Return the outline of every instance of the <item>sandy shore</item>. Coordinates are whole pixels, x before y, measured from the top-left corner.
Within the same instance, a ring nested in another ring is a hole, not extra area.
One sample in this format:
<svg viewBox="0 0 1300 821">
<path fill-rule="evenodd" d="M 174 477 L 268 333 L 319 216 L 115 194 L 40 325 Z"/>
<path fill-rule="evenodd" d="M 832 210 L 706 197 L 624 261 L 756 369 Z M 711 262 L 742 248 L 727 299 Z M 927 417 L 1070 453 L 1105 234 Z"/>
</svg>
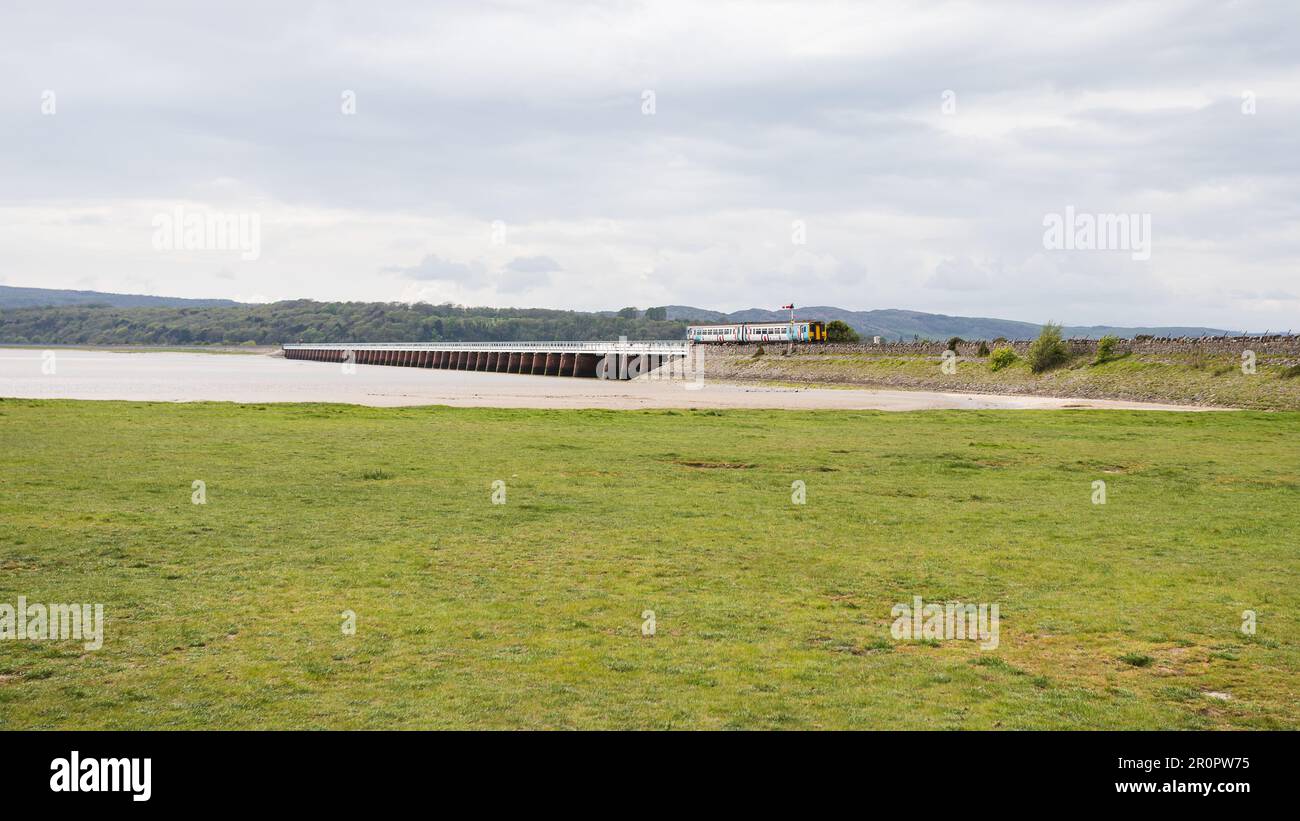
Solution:
<svg viewBox="0 0 1300 821">
<path fill-rule="evenodd" d="M 341 366 L 264 356 L 221 356 L 181 353 L 120 353 L 104 351 L 58 350 L 50 362 L 36 349 L 0 349 L 0 396 L 12 398 L 50 398 L 178 402 L 225 401 L 244 403 L 297 402 L 332 402 L 386 407 L 436 404 L 471 407 L 635 409 L 640 408 L 741 408 L 877 410 L 1111 408 L 1157 410 L 1201 410 L 1189 407 L 1108 400 L 891 390 L 804 388 L 737 384 L 708 380 L 693 389 L 680 382 L 639 380 L 630 382 L 357 365 L 353 373 L 344 373 Z"/>
</svg>

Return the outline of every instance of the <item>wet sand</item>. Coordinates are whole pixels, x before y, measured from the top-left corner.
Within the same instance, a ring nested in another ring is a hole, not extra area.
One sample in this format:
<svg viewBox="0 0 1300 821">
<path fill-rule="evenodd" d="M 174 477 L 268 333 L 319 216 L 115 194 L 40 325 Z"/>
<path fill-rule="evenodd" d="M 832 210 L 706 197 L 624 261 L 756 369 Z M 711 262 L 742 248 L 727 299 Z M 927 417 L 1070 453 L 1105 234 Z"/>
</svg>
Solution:
<svg viewBox="0 0 1300 821">
<path fill-rule="evenodd" d="M 359 365 L 349 374 L 338 364 L 287 360 L 274 356 L 171 353 L 126 353 L 64 349 L 56 350 L 51 374 L 41 371 L 46 364 L 41 350 L 0 348 L 0 397 L 178 402 L 225 401 L 241 403 L 326 402 L 386 407 L 440 404 L 465 407 L 638 409 L 643 408 L 751 408 L 867 410 L 1108 408 L 1158 410 L 1197 410 L 1201 408 L 1124 401 L 918 391 L 784 387 L 718 382 L 707 379 L 695 390 L 686 383 L 663 380 L 617 381 Z"/>
</svg>

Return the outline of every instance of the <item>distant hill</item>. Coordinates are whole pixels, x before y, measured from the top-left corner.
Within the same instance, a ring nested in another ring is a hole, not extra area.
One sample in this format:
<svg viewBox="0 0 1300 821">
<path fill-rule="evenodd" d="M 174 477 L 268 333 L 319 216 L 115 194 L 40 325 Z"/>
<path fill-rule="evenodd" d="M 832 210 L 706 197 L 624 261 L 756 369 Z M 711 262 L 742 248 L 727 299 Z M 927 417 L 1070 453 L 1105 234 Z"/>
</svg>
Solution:
<svg viewBox="0 0 1300 821">
<path fill-rule="evenodd" d="M 644 339 L 681 339 L 688 322 L 752 322 L 785 321 L 789 312 L 751 308 L 730 313 L 684 305 L 666 305 L 667 320 L 648 320 L 642 312 L 620 318 L 614 311 L 589 312 L 519 308 L 467 308 L 462 306 L 391 303 L 322 303 L 304 299 L 257 306 L 223 299 L 198 299 L 0 286 L 0 342 L 30 344 L 264 344 L 288 341 L 425 341 L 440 340 L 607 339 L 622 335 Z M 935 339 L 1027 339 L 1037 337 L 1041 324 L 993 318 L 951 316 L 898 309 L 855 311 L 829 306 L 798 307 L 797 318 L 844 321 L 866 338 L 878 335 L 888 340 Z M 1065 326 L 1066 336 L 1096 338 L 1103 335 L 1204 336 L 1238 333 L 1203 327 Z"/>
<path fill-rule="evenodd" d="M 842 320 L 865 337 L 879 335 L 889 340 L 910 339 L 915 336 L 925 339 L 945 339 L 956 336 L 968 339 L 1032 339 L 1038 335 L 1042 324 L 993 318 L 952 316 L 897 309 L 855 311 L 829 306 L 798 307 L 796 314 L 797 318 L 827 321 Z M 1098 338 L 1109 333 L 1126 339 L 1143 333 L 1158 336 L 1211 336 L 1240 333 L 1215 328 L 1175 326 L 1147 327 L 1100 326 L 1065 326 L 1064 332 L 1067 337 Z M 666 306 L 669 320 L 720 322 L 761 322 L 786 320 L 790 316 L 786 310 L 747 309 L 728 313 L 688 306 Z"/>
<path fill-rule="evenodd" d="M 197 299 L 128 294 L 120 294 L 90 291 L 16 287 L 0 285 L 0 308 L 22 308 L 79 305 L 105 305 L 115 307 L 226 307 L 241 304 L 232 300 L 222 299 Z"/>
</svg>

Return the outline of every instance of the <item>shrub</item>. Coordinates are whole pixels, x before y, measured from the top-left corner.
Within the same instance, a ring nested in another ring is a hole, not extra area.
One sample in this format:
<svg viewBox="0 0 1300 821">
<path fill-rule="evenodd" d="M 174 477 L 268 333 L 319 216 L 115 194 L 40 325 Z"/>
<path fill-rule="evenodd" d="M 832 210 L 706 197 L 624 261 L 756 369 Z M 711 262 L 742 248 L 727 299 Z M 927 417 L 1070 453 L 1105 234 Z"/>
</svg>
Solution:
<svg viewBox="0 0 1300 821">
<path fill-rule="evenodd" d="M 1115 349 L 1120 340 L 1116 335 L 1104 335 L 1099 341 L 1097 347 L 1097 355 L 1095 360 L 1095 364 L 1103 363 L 1115 358 Z"/>
<path fill-rule="evenodd" d="M 1018 358 L 1011 347 L 1001 347 L 994 350 L 991 355 L 989 361 L 991 370 L 996 371 L 1000 370 L 1012 364 Z"/>
<path fill-rule="evenodd" d="M 959 337 L 955 336 L 949 339 L 947 343 L 947 349 L 956 352 L 958 345 L 963 344 L 964 340 Z"/>
<path fill-rule="evenodd" d="M 990 351 L 988 345 L 984 341 L 980 341 L 977 350 L 976 355 L 979 357 L 985 357 L 989 356 Z"/>
<path fill-rule="evenodd" d="M 1300 378 L 1300 364 L 1296 364 L 1283 369 L 1280 374 L 1280 378 L 1285 379 Z"/>
<path fill-rule="evenodd" d="M 833 320 L 826 325 L 826 331 L 827 341 L 833 343 L 856 343 L 860 341 L 860 336 L 853 328 L 846 323 L 840 320 Z"/>
<path fill-rule="evenodd" d="M 763 347 L 761 344 L 757 346 L 753 355 L 753 358 L 755 358 L 763 356 L 765 352 Z"/>
<path fill-rule="evenodd" d="M 1038 338 L 1030 345 L 1026 357 L 1032 372 L 1041 373 L 1064 363 L 1069 357 L 1068 349 L 1062 337 L 1062 325 L 1048 321 L 1043 328 Z"/>
<path fill-rule="evenodd" d="M 1009 341 L 1004 337 L 1000 336 L 993 339 L 992 342 L 995 347 L 1004 345 Z"/>
</svg>

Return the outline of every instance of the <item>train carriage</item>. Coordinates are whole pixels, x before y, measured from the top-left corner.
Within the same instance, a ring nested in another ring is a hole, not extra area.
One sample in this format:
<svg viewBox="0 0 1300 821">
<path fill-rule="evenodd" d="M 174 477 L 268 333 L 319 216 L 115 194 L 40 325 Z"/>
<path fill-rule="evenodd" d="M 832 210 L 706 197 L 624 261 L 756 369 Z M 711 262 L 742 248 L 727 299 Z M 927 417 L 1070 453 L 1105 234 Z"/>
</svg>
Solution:
<svg viewBox="0 0 1300 821">
<path fill-rule="evenodd" d="M 687 339 L 694 343 L 705 344 L 785 342 L 826 342 L 825 324 L 821 321 L 797 320 L 792 322 L 743 323 L 693 326 L 687 327 Z"/>
</svg>

